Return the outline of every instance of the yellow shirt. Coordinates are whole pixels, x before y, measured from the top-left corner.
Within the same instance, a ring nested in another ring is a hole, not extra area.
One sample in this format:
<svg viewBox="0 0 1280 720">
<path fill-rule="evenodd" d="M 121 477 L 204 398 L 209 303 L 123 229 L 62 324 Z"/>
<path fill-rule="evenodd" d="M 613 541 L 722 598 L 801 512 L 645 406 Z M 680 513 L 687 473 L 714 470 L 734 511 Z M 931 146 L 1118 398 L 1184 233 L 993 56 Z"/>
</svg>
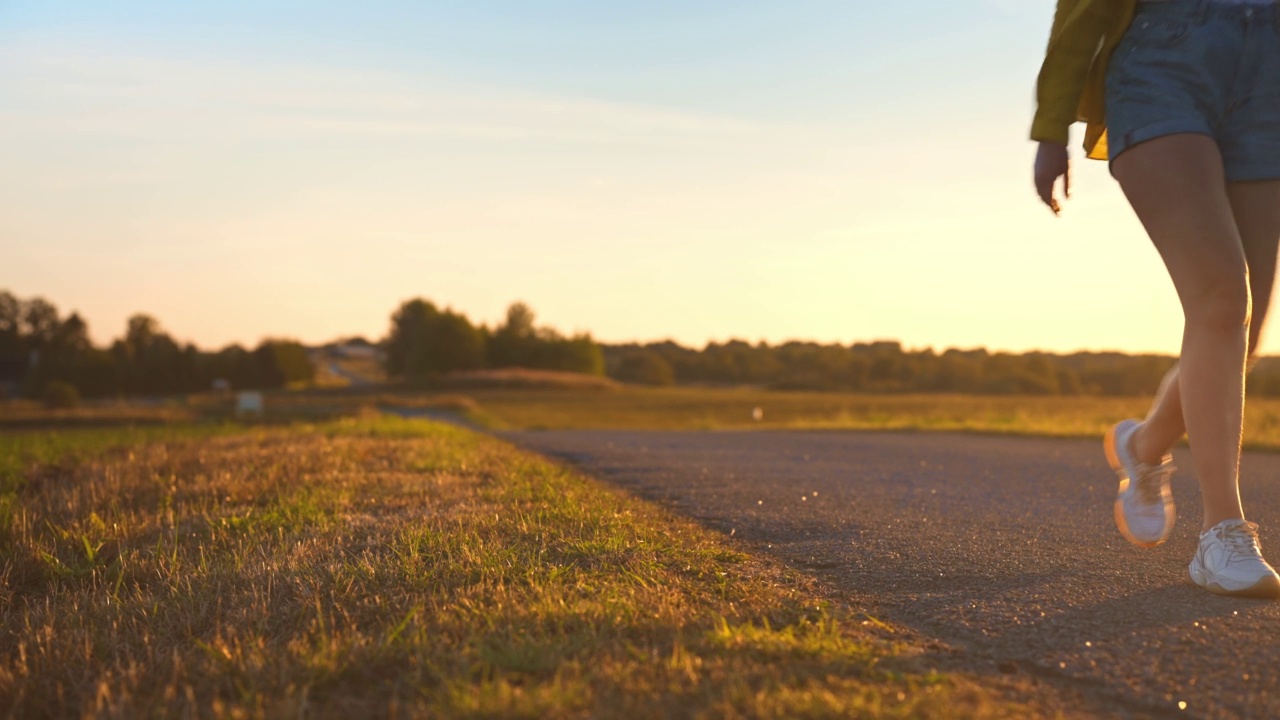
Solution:
<svg viewBox="0 0 1280 720">
<path fill-rule="evenodd" d="M 1059 0 L 1046 54 L 1037 82 L 1037 109 L 1030 132 L 1032 140 L 1069 143 L 1069 126 L 1077 120 L 1087 122 L 1084 146 L 1090 158 L 1107 160 L 1105 125 L 1105 82 L 1107 62 L 1132 21 L 1138 0 Z"/>
</svg>

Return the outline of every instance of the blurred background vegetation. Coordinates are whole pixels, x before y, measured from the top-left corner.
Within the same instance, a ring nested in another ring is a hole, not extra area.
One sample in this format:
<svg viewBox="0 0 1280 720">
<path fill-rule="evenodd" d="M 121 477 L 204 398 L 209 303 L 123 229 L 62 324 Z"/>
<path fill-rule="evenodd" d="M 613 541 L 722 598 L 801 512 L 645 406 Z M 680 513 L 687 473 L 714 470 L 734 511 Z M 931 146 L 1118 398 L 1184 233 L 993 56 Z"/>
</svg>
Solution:
<svg viewBox="0 0 1280 720">
<path fill-rule="evenodd" d="M 41 399 L 55 406 L 73 405 L 73 395 L 89 397 L 146 396 L 210 390 L 218 380 L 229 388 L 268 389 L 312 381 L 315 373 L 306 348 L 296 341 L 267 339 L 251 350 L 235 344 L 214 352 L 203 351 L 188 343 L 181 343 L 164 332 L 155 318 L 141 313 L 129 318 L 123 336 L 106 347 L 95 347 L 90 340 L 88 324 L 75 312 L 63 318 L 54 304 L 42 298 L 21 300 L 6 291 L 0 291 L 0 393 Z"/>
<path fill-rule="evenodd" d="M 736 340 L 693 349 L 673 342 L 609 345 L 596 342 L 589 334 L 565 335 L 552 328 L 537 326 L 534 311 L 522 302 L 511 305 L 503 322 L 493 327 L 473 323 L 463 314 L 421 298 L 407 300 L 392 312 L 387 337 L 374 341 L 354 337 L 312 348 L 290 339 L 265 339 L 252 349 L 237 345 L 206 351 L 170 337 L 153 317 L 141 313 L 129 319 L 122 336 L 103 348 L 92 344 L 86 322 L 75 311 L 66 316 L 44 298 L 22 299 L 0 290 L 0 395 L 41 400 L 50 407 L 72 407 L 81 398 L 140 397 L 220 390 L 262 390 L 323 385 L 326 377 L 341 384 L 397 383 L 424 386 L 473 373 L 512 368 L 573 373 L 647 386 L 753 387 L 762 389 L 890 394 L 909 393 L 1117 397 L 1150 395 L 1176 359 L 1168 356 L 1096 352 L 1066 354 L 990 352 L 984 349 L 909 349 L 892 340 L 848 345 L 795 342 L 773 345 Z M 1262 358 L 1249 376 L 1250 392 L 1260 396 L 1280 396 L 1280 358 Z"/>
</svg>

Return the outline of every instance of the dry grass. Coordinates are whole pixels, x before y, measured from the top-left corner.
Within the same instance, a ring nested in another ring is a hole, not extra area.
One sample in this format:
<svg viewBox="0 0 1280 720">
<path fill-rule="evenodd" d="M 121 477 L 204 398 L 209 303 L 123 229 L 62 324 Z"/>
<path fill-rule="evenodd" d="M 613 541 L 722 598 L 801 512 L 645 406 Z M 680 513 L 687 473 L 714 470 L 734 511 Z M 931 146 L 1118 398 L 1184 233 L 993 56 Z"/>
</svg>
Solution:
<svg viewBox="0 0 1280 720">
<path fill-rule="evenodd" d="M 595 383 L 597 378 L 551 373 L 545 386 L 536 385 L 545 373 L 496 371 L 496 377 L 523 377 L 512 387 L 479 384 L 440 392 L 400 391 L 381 385 L 362 391 L 266 393 L 266 422 L 319 421 L 368 413 L 376 407 L 434 411 L 462 416 L 479 425 L 496 429 L 563 429 L 574 428 L 704 430 L 760 428 L 781 429 L 916 430 L 1097 438 L 1119 419 L 1144 415 L 1149 398 L 931 395 L 879 395 L 814 392 L 787 392 L 745 388 L 651 388 Z M 64 427 L 153 423 L 193 418 L 217 421 L 232 418 L 233 400 L 209 393 L 174 398 L 166 404 L 110 403 L 69 411 L 48 411 L 32 403 L 0 403 L 0 428 Z M 1251 449 L 1280 449 L 1280 399 L 1250 399 L 1246 407 L 1245 446 Z M 757 407 L 764 414 L 758 422 L 752 415 Z"/>
<path fill-rule="evenodd" d="M 482 413 L 480 406 L 470 396 L 458 394 L 440 394 L 425 396 L 399 396 L 391 395 L 380 398 L 379 406 L 392 408 L 441 411 L 470 416 Z"/>
<path fill-rule="evenodd" d="M 578 428 L 692 430 L 761 428 L 954 431 L 1063 437 L 1098 437 L 1120 419 L 1145 415 L 1149 398 L 1057 397 L 939 395 L 882 395 L 701 388 L 653 389 L 626 387 L 610 393 L 576 392 L 545 390 L 478 390 L 466 393 L 479 406 L 472 419 L 500 429 L 555 429 Z M 1280 449 L 1280 399 L 1251 399 L 1246 408 L 1246 446 L 1256 449 Z M 762 421 L 752 419 L 755 407 L 763 411 Z"/>
<path fill-rule="evenodd" d="M 755 427 L 797 429 L 902 429 L 1005 432 L 1067 436 L 1093 434 L 1124 417 L 1145 411 L 1145 400 L 1133 398 L 930 395 L 875 395 L 844 393 L 770 391 L 745 388 L 680 388 L 658 389 L 629 387 L 609 394 L 544 390 L 479 390 L 467 393 L 484 411 L 508 428 L 543 429 L 590 427 L 625 429 L 738 429 Z M 762 420 L 754 420 L 753 410 L 762 410 Z"/>
<path fill-rule="evenodd" d="M 436 383 L 442 387 L 449 388 L 503 388 L 577 390 L 615 390 L 622 386 L 615 381 L 605 377 L 575 373 L 546 370 L 536 370 L 521 368 L 501 368 L 503 369 L 479 370 L 450 373 L 443 376 Z"/>
<path fill-rule="evenodd" d="M 0 534 L 0 712 L 12 717 L 845 717 L 1039 717 L 1037 707 L 1013 704 L 991 686 L 918 668 L 908 649 L 871 636 L 853 611 L 825 603 L 811 581 L 735 550 L 708 532 L 497 441 L 430 423 L 369 418 L 293 428 L 166 428 L 129 432 L 3 438 L 0 452 L 13 459 L 5 476 Z"/>
<path fill-rule="evenodd" d="M 62 427 L 122 424 L 171 423 L 195 419 L 195 411 L 180 399 L 172 401 L 147 403 L 134 401 L 93 401 L 72 409 L 51 410 L 36 402 L 20 400 L 10 401 L 0 401 L 0 429 L 39 426 L 58 426 Z"/>
</svg>

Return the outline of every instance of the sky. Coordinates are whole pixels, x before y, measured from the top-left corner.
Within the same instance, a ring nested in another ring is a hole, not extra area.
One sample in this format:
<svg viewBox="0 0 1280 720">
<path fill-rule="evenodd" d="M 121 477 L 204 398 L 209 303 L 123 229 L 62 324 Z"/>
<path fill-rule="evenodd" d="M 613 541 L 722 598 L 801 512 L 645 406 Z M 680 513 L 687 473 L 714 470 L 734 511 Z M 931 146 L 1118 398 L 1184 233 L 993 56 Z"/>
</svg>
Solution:
<svg viewBox="0 0 1280 720">
<path fill-rule="evenodd" d="M 1059 219 L 1038 203 L 1031 186 L 1033 88 L 1053 10 L 1050 0 L 919 0 L 910 3 L 852 0 L 543 0 L 419 0 L 415 2 L 76 2 L 0 0 L 0 288 L 83 314 L 97 343 L 119 337 L 133 312 L 151 313 L 173 336 L 210 348 L 283 336 L 314 343 L 352 335 L 382 338 L 398 303 L 419 296 L 493 325 L 514 300 L 530 304 L 543 324 L 610 342 L 673 340 L 692 346 L 723 340 L 851 342 L 893 338 L 911 347 L 1176 353 L 1182 329 L 1179 306 L 1164 269 L 1103 163 L 1084 160 L 1073 136 L 1074 196 Z"/>
</svg>

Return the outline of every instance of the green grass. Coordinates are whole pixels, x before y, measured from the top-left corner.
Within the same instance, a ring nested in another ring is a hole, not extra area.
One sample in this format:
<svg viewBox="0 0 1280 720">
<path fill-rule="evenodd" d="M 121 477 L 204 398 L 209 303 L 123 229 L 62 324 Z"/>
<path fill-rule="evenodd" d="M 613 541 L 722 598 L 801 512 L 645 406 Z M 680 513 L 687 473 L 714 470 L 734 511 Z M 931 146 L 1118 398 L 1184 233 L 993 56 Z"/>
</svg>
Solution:
<svg viewBox="0 0 1280 720">
<path fill-rule="evenodd" d="M 204 717 L 1041 717 L 1056 700 L 1005 682 L 934 673 L 916 650 L 853 609 L 831 601 L 817 584 L 654 507 L 490 438 L 427 422 L 367 417 L 295 427 L 197 428 L 6 438 L 3 452 L 25 457 L 9 494 L 12 518 L 0 535 L 0 713 L 7 716 Z"/>
<path fill-rule="evenodd" d="M 12 502 L 28 477 L 63 466 L 73 466 L 85 460 L 112 450 L 123 449 L 144 444 L 183 441 L 236 432 L 236 426 L 229 424 L 176 424 L 170 425 L 124 426 L 108 428 L 31 431 L 13 431 L 0 433 L 0 533 L 4 530 L 8 518 L 5 510 Z"/>
</svg>

